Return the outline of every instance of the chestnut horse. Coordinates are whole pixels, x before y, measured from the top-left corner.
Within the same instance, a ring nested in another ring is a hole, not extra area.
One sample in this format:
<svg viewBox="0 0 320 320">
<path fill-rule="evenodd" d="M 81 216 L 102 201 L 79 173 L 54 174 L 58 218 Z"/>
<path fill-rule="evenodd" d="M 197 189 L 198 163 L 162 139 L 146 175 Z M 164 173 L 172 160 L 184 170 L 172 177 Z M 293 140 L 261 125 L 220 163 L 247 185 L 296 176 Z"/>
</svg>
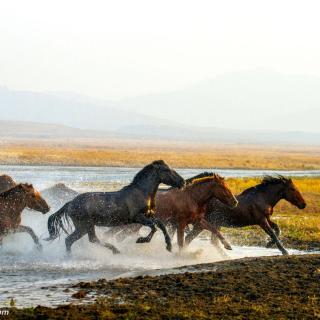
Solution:
<svg viewBox="0 0 320 320">
<path fill-rule="evenodd" d="M 258 225 L 271 237 L 271 241 L 268 242 L 267 247 L 276 244 L 279 250 L 285 255 L 288 253 L 279 240 L 280 230 L 277 224 L 271 220 L 271 216 L 276 205 L 282 198 L 300 209 L 305 209 L 306 203 L 301 194 L 291 179 L 280 176 L 275 177 L 265 176 L 261 183 L 246 190 L 237 196 L 238 204 L 236 208 L 231 209 L 219 201 L 212 199 L 209 203 L 206 210 L 206 220 L 213 226 L 219 229 L 222 227 L 232 227 L 230 228 Z M 186 244 L 188 244 L 204 229 L 198 222 L 186 237 Z M 212 243 L 217 243 L 214 233 L 212 236 Z"/>
<path fill-rule="evenodd" d="M 181 250 L 184 246 L 184 233 L 185 229 L 188 224 L 199 224 L 204 228 L 214 233 L 220 240 L 226 249 L 231 249 L 231 247 L 221 234 L 219 230 L 207 222 L 205 218 L 206 206 L 211 199 L 218 199 L 228 207 L 233 207 L 237 205 L 237 200 L 227 186 L 223 178 L 217 174 L 205 173 L 203 178 L 196 179 L 192 178 L 184 189 L 170 189 L 164 192 L 158 192 L 156 198 L 155 217 L 166 224 L 171 224 L 173 227 L 178 229 L 178 245 Z M 141 228 L 141 225 L 136 225 L 128 228 L 122 228 L 121 236 L 124 232 L 126 236 L 137 231 Z M 108 234 L 114 234 L 112 229 Z"/>
<path fill-rule="evenodd" d="M 38 191 L 34 189 L 32 185 L 28 184 L 18 184 L 12 188 L 0 194 L 0 245 L 2 244 L 2 240 L 8 233 L 27 232 L 32 238 L 35 243 L 39 249 L 41 249 L 41 245 L 38 238 L 30 227 L 20 225 L 21 221 L 21 215 L 23 210 L 27 208 L 42 212 L 43 214 L 47 213 L 50 209 L 48 205 L 44 199 L 43 199 Z"/>
</svg>

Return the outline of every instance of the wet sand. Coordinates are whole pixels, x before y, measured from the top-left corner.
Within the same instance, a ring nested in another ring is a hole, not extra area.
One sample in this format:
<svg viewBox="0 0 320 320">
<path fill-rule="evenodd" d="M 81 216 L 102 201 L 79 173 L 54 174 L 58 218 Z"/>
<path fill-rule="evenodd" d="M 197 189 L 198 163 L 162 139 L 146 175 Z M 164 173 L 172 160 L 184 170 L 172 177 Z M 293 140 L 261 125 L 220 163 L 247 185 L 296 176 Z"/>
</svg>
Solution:
<svg viewBox="0 0 320 320">
<path fill-rule="evenodd" d="M 39 307 L 32 309 L 11 309 L 9 318 L 16 319 L 185 319 L 320 319 L 320 254 L 310 254 L 309 255 L 248 258 L 185 267 L 174 269 L 172 274 L 156 276 L 141 276 L 133 278 L 124 278 L 108 281 L 103 279 L 92 282 L 81 282 L 66 289 L 74 299 L 74 303 L 56 308 Z"/>
</svg>

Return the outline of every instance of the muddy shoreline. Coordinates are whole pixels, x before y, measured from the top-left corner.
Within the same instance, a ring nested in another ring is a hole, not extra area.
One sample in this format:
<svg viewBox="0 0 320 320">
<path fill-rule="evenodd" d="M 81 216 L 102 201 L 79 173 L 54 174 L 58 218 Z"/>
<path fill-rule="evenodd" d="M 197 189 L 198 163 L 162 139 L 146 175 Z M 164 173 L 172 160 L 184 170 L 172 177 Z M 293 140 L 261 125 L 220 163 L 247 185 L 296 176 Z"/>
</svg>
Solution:
<svg viewBox="0 0 320 320">
<path fill-rule="evenodd" d="M 176 270 L 182 272 L 158 276 L 141 276 L 133 278 L 124 278 L 108 281 L 103 279 L 91 282 L 81 282 L 70 287 L 70 295 L 74 295 L 74 303 L 56 308 L 39 307 L 26 309 L 19 309 L 11 308 L 9 318 L 16 319 L 161 319 L 285 319 L 315 319 L 320 318 L 320 254 L 309 254 L 300 256 L 248 258 L 183 267 Z M 90 299 L 92 303 L 81 303 Z"/>
</svg>

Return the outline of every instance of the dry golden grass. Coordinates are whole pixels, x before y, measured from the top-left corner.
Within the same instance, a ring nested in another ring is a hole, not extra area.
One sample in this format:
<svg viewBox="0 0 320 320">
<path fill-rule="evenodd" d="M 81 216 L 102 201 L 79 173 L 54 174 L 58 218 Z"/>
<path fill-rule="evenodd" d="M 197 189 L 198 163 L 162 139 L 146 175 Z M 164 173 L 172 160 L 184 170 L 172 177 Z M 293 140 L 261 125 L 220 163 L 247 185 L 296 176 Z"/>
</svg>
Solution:
<svg viewBox="0 0 320 320">
<path fill-rule="evenodd" d="M 261 147 L 232 145 L 224 147 L 220 146 L 194 147 L 196 146 L 158 146 L 153 147 L 148 145 L 142 149 L 140 142 L 140 146 L 136 144 L 123 146 L 103 146 L 97 147 L 89 145 L 78 147 L 69 147 L 65 145 L 60 146 L 34 145 L 28 147 L 24 145 L 2 145 L 0 152 L 0 164 L 17 164 L 60 165 L 103 166 L 128 166 L 141 167 L 156 159 L 163 159 L 169 163 L 172 167 L 197 168 L 219 168 L 280 169 L 320 169 L 320 149 L 308 148 L 300 148 L 296 149 L 281 147 Z"/>
</svg>

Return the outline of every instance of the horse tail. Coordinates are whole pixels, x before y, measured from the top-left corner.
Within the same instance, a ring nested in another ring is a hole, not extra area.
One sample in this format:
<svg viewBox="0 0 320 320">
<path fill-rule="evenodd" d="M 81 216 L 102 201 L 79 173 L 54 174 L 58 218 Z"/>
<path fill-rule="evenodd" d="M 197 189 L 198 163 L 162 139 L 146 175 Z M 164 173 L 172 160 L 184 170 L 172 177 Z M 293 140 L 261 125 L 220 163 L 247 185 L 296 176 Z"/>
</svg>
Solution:
<svg viewBox="0 0 320 320">
<path fill-rule="evenodd" d="M 69 202 L 60 209 L 55 213 L 50 216 L 48 220 L 48 225 L 49 237 L 43 240 L 50 241 L 55 240 L 59 235 L 60 237 L 61 229 L 67 234 L 69 234 L 69 233 L 66 229 L 70 228 L 70 218 L 68 215 L 68 211 L 67 211 Z M 67 225 L 67 228 L 64 226 Z"/>
</svg>

